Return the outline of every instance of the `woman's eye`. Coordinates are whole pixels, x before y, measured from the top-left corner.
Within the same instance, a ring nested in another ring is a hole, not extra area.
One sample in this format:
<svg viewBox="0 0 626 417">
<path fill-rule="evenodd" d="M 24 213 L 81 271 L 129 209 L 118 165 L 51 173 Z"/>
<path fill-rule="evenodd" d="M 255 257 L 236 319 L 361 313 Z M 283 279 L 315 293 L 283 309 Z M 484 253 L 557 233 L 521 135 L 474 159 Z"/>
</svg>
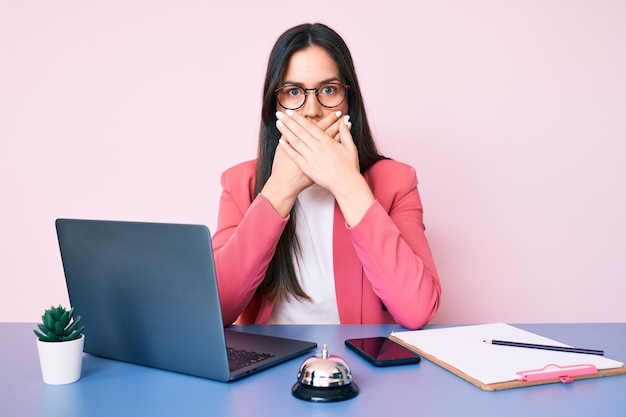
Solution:
<svg viewBox="0 0 626 417">
<path fill-rule="evenodd" d="M 294 97 L 296 97 L 301 94 L 301 92 L 299 88 L 291 88 L 287 89 L 287 95 Z"/>
<path fill-rule="evenodd" d="M 327 86 L 323 86 L 321 90 L 322 94 L 327 95 L 331 95 L 336 93 L 336 87 L 332 85 L 325 85 Z"/>
</svg>

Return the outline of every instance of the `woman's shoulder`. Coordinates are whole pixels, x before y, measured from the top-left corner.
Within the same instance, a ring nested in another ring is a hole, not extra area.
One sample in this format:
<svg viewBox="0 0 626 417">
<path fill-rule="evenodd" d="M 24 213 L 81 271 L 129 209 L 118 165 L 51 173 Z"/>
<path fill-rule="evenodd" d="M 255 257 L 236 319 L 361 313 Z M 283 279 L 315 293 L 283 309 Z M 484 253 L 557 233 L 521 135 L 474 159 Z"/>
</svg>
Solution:
<svg viewBox="0 0 626 417">
<path fill-rule="evenodd" d="M 256 180 L 256 160 L 251 160 L 240 163 L 225 170 L 221 176 L 221 182 L 222 188 L 233 196 L 233 198 L 239 198 L 252 201 L 254 195 L 254 191 Z"/>
<path fill-rule="evenodd" d="M 384 159 L 377 162 L 366 171 L 366 177 L 372 181 L 381 180 L 392 178 L 406 178 L 410 180 L 414 178 L 417 182 L 415 169 L 411 165 L 391 159 Z"/>
<path fill-rule="evenodd" d="M 227 169 L 222 173 L 222 179 L 225 180 L 233 179 L 236 180 L 240 180 L 246 178 L 255 177 L 256 171 L 257 159 L 242 162 Z"/>
<path fill-rule="evenodd" d="M 384 208 L 388 210 L 398 201 L 403 199 L 406 195 L 416 192 L 418 183 L 415 169 L 408 164 L 388 159 L 379 161 L 367 170 L 365 174 L 366 179 L 375 197 Z"/>
</svg>

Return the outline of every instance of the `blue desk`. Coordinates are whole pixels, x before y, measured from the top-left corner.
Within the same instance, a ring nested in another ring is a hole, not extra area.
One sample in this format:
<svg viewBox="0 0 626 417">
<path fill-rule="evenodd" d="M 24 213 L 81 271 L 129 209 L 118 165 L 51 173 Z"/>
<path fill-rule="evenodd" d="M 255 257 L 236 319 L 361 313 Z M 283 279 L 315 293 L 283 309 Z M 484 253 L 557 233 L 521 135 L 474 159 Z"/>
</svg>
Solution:
<svg viewBox="0 0 626 417">
<path fill-rule="evenodd" d="M 466 415 L 522 417 L 556 415 L 572 417 L 583 416 L 626 416 L 626 375 L 578 381 L 570 384 L 555 384 L 493 392 L 484 391 L 424 359 L 421 364 L 389 368 L 374 368 L 344 347 L 345 338 L 387 335 L 393 330 L 404 330 L 398 326 L 387 325 L 297 326 L 240 326 L 242 330 L 314 341 L 319 345 L 328 344 L 331 352 L 344 358 L 352 368 L 354 380 L 360 388 L 360 396 L 344 402 L 321 404 L 302 401 L 292 397 L 290 390 L 296 379 L 296 374 L 304 356 L 234 383 L 222 383 L 86 355 L 84 359 L 82 378 L 77 383 L 61 386 L 49 386 L 42 383 L 32 324 L 0 323 L 0 415 L 9 417 L 54 416 L 72 417 L 123 416 L 186 416 L 317 416 L 342 415 L 363 417 L 388 415 L 433 417 Z M 626 362 L 626 323 L 613 324 L 549 324 L 517 325 L 522 328 L 572 345 L 588 346 L 604 349 L 608 357 Z"/>
</svg>

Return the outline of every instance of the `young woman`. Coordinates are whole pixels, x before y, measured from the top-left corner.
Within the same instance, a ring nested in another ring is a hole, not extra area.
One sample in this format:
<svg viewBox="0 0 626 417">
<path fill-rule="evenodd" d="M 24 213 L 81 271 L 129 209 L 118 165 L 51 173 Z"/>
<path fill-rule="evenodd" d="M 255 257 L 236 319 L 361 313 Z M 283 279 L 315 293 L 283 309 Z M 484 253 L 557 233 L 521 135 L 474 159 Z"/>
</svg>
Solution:
<svg viewBox="0 0 626 417">
<path fill-rule="evenodd" d="M 270 55 L 265 80 L 257 159 L 242 163 L 225 171 L 221 178 L 222 188 L 217 229 L 213 238 L 214 251 L 224 324 L 238 323 L 398 323 L 410 329 L 420 328 L 430 320 L 438 309 L 441 288 L 424 230 L 422 209 L 415 170 L 409 166 L 382 156 L 376 148 L 369 126 L 351 55 L 343 39 L 333 30 L 323 24 L 303 24 L 288 30 L 279 37 Z"/>
</svg>

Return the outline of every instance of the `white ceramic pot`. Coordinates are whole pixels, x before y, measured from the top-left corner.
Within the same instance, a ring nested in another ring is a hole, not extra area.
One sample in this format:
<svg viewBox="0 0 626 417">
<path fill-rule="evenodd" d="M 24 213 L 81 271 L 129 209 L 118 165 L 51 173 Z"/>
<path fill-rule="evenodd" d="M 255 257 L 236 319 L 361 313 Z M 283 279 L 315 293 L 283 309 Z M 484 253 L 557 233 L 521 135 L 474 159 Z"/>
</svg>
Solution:
<svg viewBox="0 0 626 417">
<path fill-rule="evenodd" d="M 81 334 L 81 337 L 75 340 L 60 342 L 44 342 L 37 339 L 37 344 L 42 375 L 44 383 L 52 385 L 59 385 L 73 383 L 80 379 L 82 366 L 82 361 L 84 341 L 85 336 Z"/>
</svg>

